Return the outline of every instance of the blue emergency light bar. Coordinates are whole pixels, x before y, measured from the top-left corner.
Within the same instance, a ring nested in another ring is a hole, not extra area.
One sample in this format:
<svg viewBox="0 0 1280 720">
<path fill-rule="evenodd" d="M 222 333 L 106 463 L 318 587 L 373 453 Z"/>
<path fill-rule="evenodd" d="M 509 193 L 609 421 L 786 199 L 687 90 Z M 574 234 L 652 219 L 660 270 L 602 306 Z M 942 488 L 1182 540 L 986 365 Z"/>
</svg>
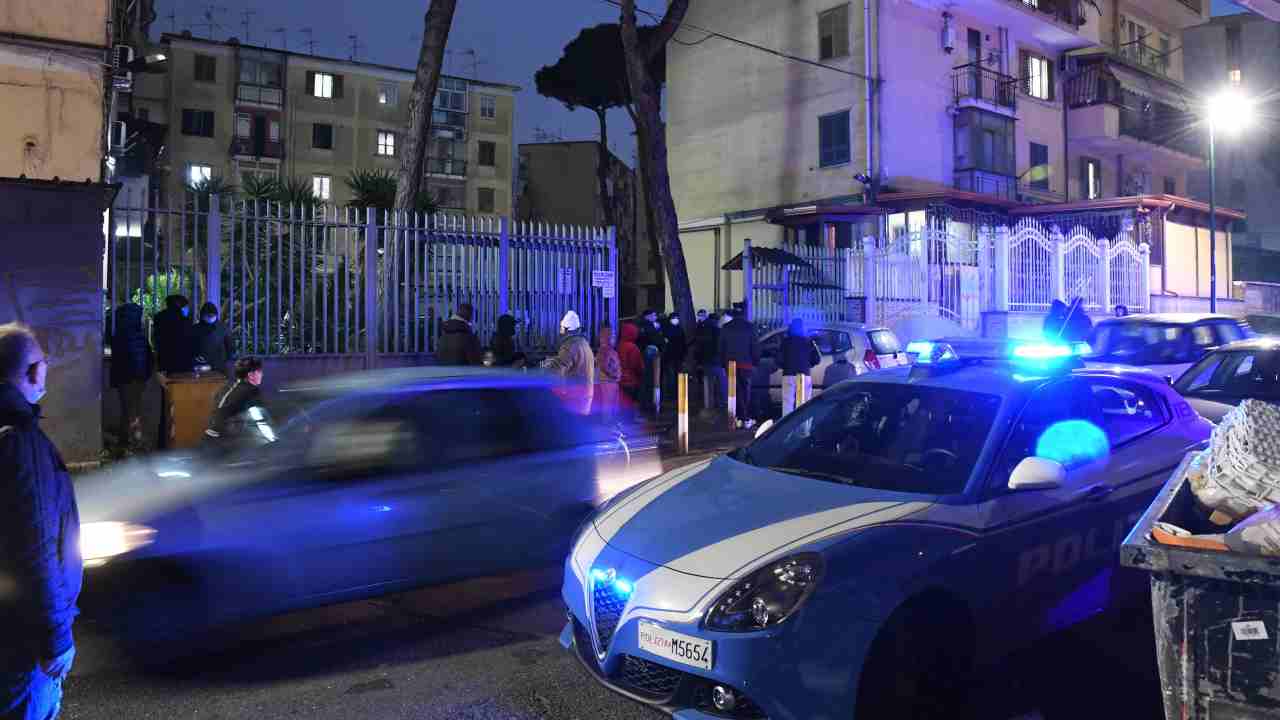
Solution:
<svg viewBox="0 0 1280 720">
<path fill-rule="evenodd" d="M 913 357 L 916 366 L 927 366 L 974 361 L 1009 362 L 1043 368 L 1047 366 L 1068 365 L 1091 353 L 1090 345 L 1082 342 L 1069 343 L 1021 342 L 1010 343 L 977 339 L 962 339 L 954 341 L 913 341 L 907 345 L 906 352 Z"/>
</svg>

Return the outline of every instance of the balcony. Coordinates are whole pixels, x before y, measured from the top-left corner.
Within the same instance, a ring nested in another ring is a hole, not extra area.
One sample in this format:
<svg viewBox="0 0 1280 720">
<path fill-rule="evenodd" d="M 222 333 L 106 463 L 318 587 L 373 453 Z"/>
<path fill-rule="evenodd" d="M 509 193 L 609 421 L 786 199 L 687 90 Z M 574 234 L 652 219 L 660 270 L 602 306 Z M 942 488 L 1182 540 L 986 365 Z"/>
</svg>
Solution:
<svg viewBox="0 0 1280 720">
<path fill-rule="evenodd" d="M 265 86 L 246 83 L 237 84 L 237 102 L 241 103 L 258 105 L 263 107 L 278 108 L 282 107 L 283 92 L 280 87 Z"/>
<path fill-rule="evenodd" d="M 1014 201 L 1018 200 L 1018 185 L 1016 177 L 980 170 L 972 169 L 954 172 L 954 184 L 956 189 L 969 192 L 992 196 L 1003 200 Z"/>
<path fill-rule="evenodd" d="M 974 106 L 1007 114 L 1012 116 L 1016 111 L 1017 79 L 986 67 L 979 63 L 972 63 L 954 68 L 952 78 L 954 102 L 957 107 Z"/>
<path fill-rule="evenodd" d="M 1064 51 L 1099 42 L 1097 14 L 1085 0 L 967 0 L 965 10 L 993 25 L 1008 27 L 1015 35 L 1033 37 L 1042 44 L 1055 50 Z M 952 4 L 939 0 L 931 4 L 941 9 L 947 9 Z"/>
<path fill-rule="evenodd" d="M 284 159 L 284 143 L 266 141 L 261 138 L 255 137 L 245 138 L 237 137 L 232 139 L 229 149 L 229 154 L 236 157 L 253 158 L 263 158 Z"/>
<path fill-rule="evenodd" d="M 1125 60 L 1147 71 L 1162 77 L 1169 77 L 1170 62 L 1168 54 L 1147 45 L 1143 41 L 1139 40 L 1120 45 L 1118 55 Z"/>
<path fill-rule="evenodd" d="M 1187 108 L 1184 90 L 1174 82 L 1151 77 L 1103 58 L 1084 64 L 1079 73 L 1066 82 L 1064 94 L 1070 113 L 1069 122 L 1070 142 L 1103 151 L 1125 154 L 1141 151 L 1141 146 L 1135 147 L 1134 141 L 1147 144 L 1150 148 L 1175 153 L 1183 158 L 1203 159 L 1199 118 Z"/>
<path fill-rule="evenodd" d="M 430 175 L 441 175 L 455 177 L 466 177 L 468 161 L 460 159 L 436 157 L 430 157 L 426 159 L 426 173 Z"/>
</svg>

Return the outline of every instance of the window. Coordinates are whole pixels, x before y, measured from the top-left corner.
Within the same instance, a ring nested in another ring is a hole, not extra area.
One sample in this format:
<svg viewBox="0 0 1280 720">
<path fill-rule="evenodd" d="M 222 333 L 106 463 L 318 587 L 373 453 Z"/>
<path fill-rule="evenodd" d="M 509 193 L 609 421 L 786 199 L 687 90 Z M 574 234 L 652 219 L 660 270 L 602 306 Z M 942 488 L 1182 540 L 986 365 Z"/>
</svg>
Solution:
<svg viewBox="0 0 1280 720">
<path fill-rule="evenodd" d="M 482 188 L 478 188 L 478 212 L 485 213 L 495 213 L 496 193 L 493 188 Z"/>
<path fill-rule="evenodd" d="M 847 333 L 829 330 L 820 330 L 811 334 L 822 355 L 831 355 L 846 352 L 853 348 L 851 338 Z"/>
<path fill-rule="evenodd" d="M 1236 24 L 1225 27 L 1226 41 L 1226 63 L 1229 74 L 1229 80 L 1232 84 L 1239 85 L 1241 80 L 1242 38 L 1242 29 L 1240 25 Z"/>
<path fill-rule="evenodd" d="M 1049 157 L 1049 149 L 1047 145 L 1030 142 L 1030 167 L 1036 171 L 1031 173 L 1032 179 L 1029 184 L 1032 188 L 1042 190 L 1049 190 L 1050 186 Z"/>
<path fill-rule="evenodd" d="M 377 131 L 377 155 L 387 157 L 393 157 L 396 153 L 396 136 L 394 132 L 386 131 Z"/>
<path fill-rule="evenodd" d="M 1008 176 L 1015 176 L 1014 120 L 1005 116 L 972 108 L 966 108 L 961 110 L 955 121 L 956 171 L 977 170 Z"/>
<path fill-rule="evenodd" d="M 1212 323 L 1217 336 L 1217 344 L 1225 344 L 1244 339 L 1247 337 L 1245 328 L 1235 321 Z"/>
<path fill-rule="evenodd" d="M 1139 385 L 1104 379 L 1089 379 L 1093 400 L 1097 403 L 1101 421 L 1100 425 L 1112 447 L 1117 447 L 1133 440 L 1165 424 L 1168 419 L 1163 405 L 1150 390 Z"/>
<path fill-rule="evenodd" d="M 1169 195 L 1177 195 L 1177 186 L 1176 179 L 1172 177 L 1163 177 L 1163 193 Z"/>
<path fill-rule="evenodd" d="M 478 146 L 478 162 L 480 166 L 492 167 L 496 165 L 496 143 L 489 141 L 479 141 Z"/>
<path fill-rule="evenodd" d="M 250 138 L 252 134 L 252 120 L 250 115 L 242 113 L 236 113 L 236 137 L 244 139 Z"/>
<path fill-rule="evenodd" d="M 819 59 L 825 60 L 847 56 L 849 52 L 849 5 L 843 5 L 818 14 L 819 36 Z"/>
<path fill-rule="evenodd" d="M 1101 162 L 1093 158 L 1081 158 L 1081 191 L 1086 200 L 1099 199 L 1102 195 Z"/>
<path fill-rule="evenodd" d="M 194 78 L 196 82 L 209 83 L 216 83 L 216 58 L 212 56 L 200 54 L 194 55 Z"/>
<path fill-rule="evenodd" d="M 389 106 L 396 106 L 398 103 L 398 85 L 392 82 L 380 82 L 378 88 L 378 101 L 380 105 Z"/>
<path fill-rule="evenodd" d="M 318 149 L 333 149 L 333 126 L 328 124 L 316 123 L 313 126 L 312 147 Z"/>
<path fill-rule="evenodd" d="M 480 95 L 480 117 L 484 119 L 496 119 L 496 97 L 492 95 Z"/>
<path fill-rule="evenodd" d="M 272 142 L 280 142 L 280 124 L 278 120 L 271 120 L 269 124 L 269 140 Z"/>
<path fill-rule="evenodd" d="M 1240 86 L 1242 83 L 1242 73 L 1239 68 L 1235 68 L 1228 71 L 1228 81 L 1231 86 Z"/>
<path fill-rule="evenodd" d="M 313 72 L 309 73 L 312 77 L 308 84 L 311 90 L 312 96 L 318 98 L 331 99 L 335 97 L 335 76 L 328 73 Z"/>
<path fill-rule="evenodd" d="M 996 468 L 994 487 L 998 490 L 1007 487 L 1009 477 L 1020 462 L 1029 457 L 1040 457 L 1056 461 L 1068 468 L 1084 465 L 1108 453 L 1108 444 L 1102 433 L 1100 411 L 1091 394 L 1086 392 L 1075 379 L 1050 384 L 1038 390 L 1030 397 L 1010 432 L 1004 453 Z M 1085 439 L 1087 423 L 1091 424 L 1093 437 Z M 1064 440 L 1070 434 L 1073 442 Z"/>
<path fill-rule="evenodd" d="M 241 56 L 239 62 L 239 79 L 241 83 L 270 87 L 282 87 L 282 65 L 279 59 L 274 57 L 252 55 L 246 50 Z"/>
<path fill-rule="evenodd" d="M 212 180 L 212 166 L 204 164 L 190 164 L 188 167 L 187 177 L 188 183 L 194 185 Z"/>
<path fill-rule="evenodd" d="M 214 113 L 211 111 L 184 109 L 182 117 L 182 133 L 186 135 L 204 137 L 214 137 Z"/>
<path fill-rule="evenodd" d="M 870 348 L 878 355 L 892 355 L 902 351 L 900 340 L 892 330 L 871 330 L 867 334 L 870 344 Z"/>
<path fill-rule="evenodd" d="M 1054 101 L 1054 91 L 1053 64 L 1050 59 L 1032 52 L 1023 50 L 1022 58 L 1023 92 L 1034 98 L 1047 101 Z"/>
<path fill-rule="evenodd" d="M 850 114 L 849 110 L 819 117 L 819 134 L 820 154 L 819 163 L 821 167 L 830 167 L 849 163 L 851 159 L 851 145 Z"/>
<path fill-rule="evenodd" d="M 467 81 L 461 79 L 444 77 L 440 79 L 434 103 L 435 108 L 443 110 L 466 113 L 467 109 Z"/>
<path fill-rule="evenodd" d="M 317 175 L 312 177 L 312 189 L 315 196 L 322 201 L 329 201 L 331 198 L 331 177 L 323 175 Z"/>
<path fill-rule="evenodd" d="M 1228 401 L 1245 398 L 1255 398 L 1275 402 L 1280 400 L 1280 355 L 1274 352 L 1244 351 L 1222 352 L 1211 353 L 1179 379 L 1174 388 L 1184 395 Z"/>
</svg>

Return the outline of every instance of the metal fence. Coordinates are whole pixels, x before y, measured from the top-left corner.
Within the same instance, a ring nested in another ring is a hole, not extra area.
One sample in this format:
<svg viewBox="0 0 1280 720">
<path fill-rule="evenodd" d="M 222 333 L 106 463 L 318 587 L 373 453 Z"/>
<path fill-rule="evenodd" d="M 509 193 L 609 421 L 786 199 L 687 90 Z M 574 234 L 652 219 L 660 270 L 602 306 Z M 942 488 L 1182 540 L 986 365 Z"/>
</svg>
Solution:
<svg viewBox="0 0 1280 720">
<path fill-rule="evenodd" d="M 1009 239 L 1009 309 L 1013 311 L 1041 312 L 1047 310 L 1055 297 L 1052 282 L 1054 270 L 1053 253 L 1054 247 L 1045 229 L 1036 220 L 1028 218 L 1016 223 Z"/>
<path fill-rule="evenodd" d="M 144 196 L 120 196 L 108 224 L 106 300 L 110 307 L 137 301 L 150 317 L 163 308 L 166 295 L 183 294 L 197 307 L 208 300 L 216 303 L 241 353 L 260 355 L 386 355 L 434 353 L 442 324 L 465 302 L 475 307 L 473 326 L 483 342 L 491 340 L 500 314 L 509 313 L 517 318 L 517 343 L 524 351 L 543 352 L 555 347 L 560 319 L 568 309 L 579 313 L 585 329 L 616 322 L 616 248 L 613 229 L 514 223 L 505 218 L 380 211 L 350 207 L 308 206 L 193 194 L 178 208 L 163 206 Z"/>
</svg>

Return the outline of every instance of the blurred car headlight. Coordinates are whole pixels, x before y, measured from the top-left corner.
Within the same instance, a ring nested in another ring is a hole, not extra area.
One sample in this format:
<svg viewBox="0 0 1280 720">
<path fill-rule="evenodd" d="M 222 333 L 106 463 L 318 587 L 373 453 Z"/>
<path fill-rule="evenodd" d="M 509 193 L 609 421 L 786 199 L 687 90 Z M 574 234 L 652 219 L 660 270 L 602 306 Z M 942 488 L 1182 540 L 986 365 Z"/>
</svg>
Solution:
<svg viewBox="0 0 1280 720">
<path fill-rule="evenodd" d="M 736 584 L 719 598 L 707 614 L 704 623 L 707 629 L 732 632 L 749 632 L 775 626 L 790 617 L 809 597 L 821 578 L 824 566 L 821 556 L 815 553 L 804 553 L 787 557 L 767 565 Z"/>
<path fill-rule="evenodd" d="M 147 526 L 124 522 L 94 522 L 82 524 L 80 530 L 80 542 L 82 559 L 86 567 L 95 567 L 105 564 L 109 559 L 148 545 L 154 541 L 155 530 Z"/>
</svg>

